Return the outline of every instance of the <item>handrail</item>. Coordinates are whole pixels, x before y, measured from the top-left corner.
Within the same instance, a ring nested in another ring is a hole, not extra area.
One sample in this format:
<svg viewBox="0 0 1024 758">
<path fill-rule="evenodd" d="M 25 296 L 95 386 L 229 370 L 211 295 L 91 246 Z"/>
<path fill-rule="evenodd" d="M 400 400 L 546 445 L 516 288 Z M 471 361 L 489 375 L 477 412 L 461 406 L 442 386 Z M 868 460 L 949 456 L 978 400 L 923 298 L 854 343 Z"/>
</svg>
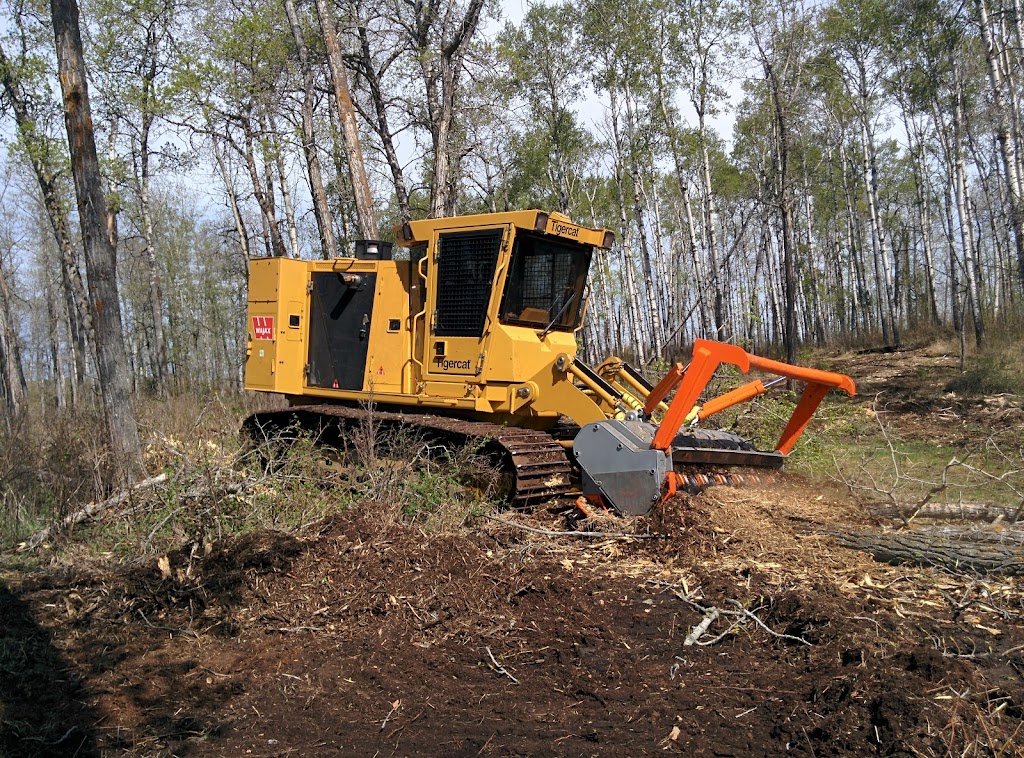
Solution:
<svg viewBox="0 0 1024 758">
<path fill-rule="evenodd" d="M 424 334 L 422 343 L 424 347 L 424 357 L 426 350 L 426 328 L 425 315 L 427 307 L 428 294 L 427 289 L 427 275 L 424 269 L 428 256 L 424 255 L 416 264 L 416 273 L 422 281 L 422 290 L 423 304 L 421 310 L 412 316 L 410 324 L 411 349 L 410 354 L 411 363 L 419 367 L 419 381 L 423 381 L 425 370 L 424 364 L 416 356 L 416 325 L 418 320 L 422 319 L 424 323 Z M 413 383 L 416 378 L 410 369 L 410 386 L 402 390 L 413 394 Z"/>
</svg>

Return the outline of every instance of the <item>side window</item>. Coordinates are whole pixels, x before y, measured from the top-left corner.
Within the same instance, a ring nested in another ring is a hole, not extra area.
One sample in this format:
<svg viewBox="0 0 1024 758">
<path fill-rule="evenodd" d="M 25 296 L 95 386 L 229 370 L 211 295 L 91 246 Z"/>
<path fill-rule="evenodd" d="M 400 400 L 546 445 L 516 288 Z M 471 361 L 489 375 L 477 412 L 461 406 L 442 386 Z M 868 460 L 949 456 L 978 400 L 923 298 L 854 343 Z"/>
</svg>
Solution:
<svg viewBox="0 0 1024 758">
<path fill-rule="evenodd" d="M 527 232 L 520 232 L 516 238 L 501 307 L 501 319 L 503 323 L 542 327 L 550 324 L 557 330 L 572 330 L 578 325 L 587 274 L 591 257 L 591 248 L 581 244 L 531 235 Z"/>
<path fill-rule="evenodd" d="M 482 337 L 494 281 L 495 272 L 503 234 L 502 228 L 482 231 L 456 232 L 440 235 L 436 277 L 436 336 Z"/>
</svg>

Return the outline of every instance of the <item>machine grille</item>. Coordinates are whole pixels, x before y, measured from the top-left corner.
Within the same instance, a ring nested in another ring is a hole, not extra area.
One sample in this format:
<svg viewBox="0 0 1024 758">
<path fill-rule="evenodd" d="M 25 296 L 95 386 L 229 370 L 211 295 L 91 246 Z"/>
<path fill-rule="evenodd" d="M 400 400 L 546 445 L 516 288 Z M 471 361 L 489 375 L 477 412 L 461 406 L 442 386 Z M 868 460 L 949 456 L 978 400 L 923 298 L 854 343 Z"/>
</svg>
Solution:
<svg viewBox="0 0 1024 758">
<path fill-rule="evenodd" d="M 440 238 L 437 281 L 436 324 L 436 335 L 456 337 L 482 337 L 503 233 L 502 228 L 492 230 L 443 234 Z"/>
</svg>

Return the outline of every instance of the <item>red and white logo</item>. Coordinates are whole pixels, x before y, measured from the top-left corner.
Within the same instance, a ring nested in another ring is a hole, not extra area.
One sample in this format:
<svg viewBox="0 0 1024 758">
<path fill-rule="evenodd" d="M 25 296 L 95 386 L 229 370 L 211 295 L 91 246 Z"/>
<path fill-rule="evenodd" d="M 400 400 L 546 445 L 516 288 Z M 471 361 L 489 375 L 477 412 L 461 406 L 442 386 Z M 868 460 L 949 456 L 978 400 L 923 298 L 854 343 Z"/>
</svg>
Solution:
<svg viewBox="0 0 1024 758">
<path fill-rule="evenodd" d="M 255 340 L 259 340 L 274 341 L 274 316 L 253 316 L 252 321 Z"/>
</svg>

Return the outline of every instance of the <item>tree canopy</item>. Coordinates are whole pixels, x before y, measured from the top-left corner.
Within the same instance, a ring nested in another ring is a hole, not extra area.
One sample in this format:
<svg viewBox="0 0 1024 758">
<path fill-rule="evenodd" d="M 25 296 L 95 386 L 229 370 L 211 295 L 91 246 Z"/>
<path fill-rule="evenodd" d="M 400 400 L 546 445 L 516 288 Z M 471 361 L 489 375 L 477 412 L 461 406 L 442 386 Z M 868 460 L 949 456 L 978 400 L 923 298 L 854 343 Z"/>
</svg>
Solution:
<svg viewBox="0 0 1024 758">
<path fill-rule="evenodd" d="M 483 0 L 423 0 L 384 6 L 357 0 L 130 0 L 87 0 L 80 13 L 109 242 L 114 246 L 124 345 L 134 389 L 164 394 L 200 384 L 237 386 L 243 359 L 245 262 L 256 255 L 327 257 L 345 253 L 355 238 L 375 234 L 389 239 L 392 225 L 414 217 L 531 207 L 548 208 L 617 232 L 616 246 L 594 263 L 584 349 L 590 358 L 618 353 L 644 364 L 674 358 L 697 336 L 717 336 L 763 351 L 836 340 L 896 343 L 913 330 L 949 328 L 982 345 L 988 329 L 1019 313 L 1024 289 L 1024 176 L 1019 8 L 1009 2 L 756 0 L 534 3 L 515 19 Z M 44 384 L 58 403 L 74 403 L 97 374 L 97 334 L 87 305 L 97 274 L 89 271 L 74 199 L 50 15 L 32 3 L 5 3 L 0 59 L 6 156 L 0 281 L 0 397 L 10 414 L 23 405 L 27 385 Z"/>
</svg>

